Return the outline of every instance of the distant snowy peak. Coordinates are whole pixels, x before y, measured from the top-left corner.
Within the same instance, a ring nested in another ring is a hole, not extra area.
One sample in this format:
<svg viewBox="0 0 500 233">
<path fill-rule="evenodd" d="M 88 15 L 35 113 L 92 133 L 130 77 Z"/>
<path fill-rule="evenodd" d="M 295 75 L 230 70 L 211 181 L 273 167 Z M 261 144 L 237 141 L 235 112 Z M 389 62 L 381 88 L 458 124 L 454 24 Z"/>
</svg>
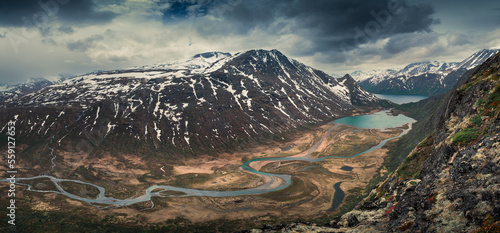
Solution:
<svg viewBox="0 0 500 233">
<path fill-rule="evenodd" d="M 23 83 L 16 84 L 12 85 L 8 85 L 0 86 L 0 102 L 15 98 L 21 97 L 27 94 L 32 93 L 54 84 L 58 82 L 54 81 L 50 81 L 45 78 L 41 77 L 35 78 L 30 78 Z"/>
<path fill-rule="evenodd" d="M 223 58 L 231 56 L 231 54 L 230 53 L 218 52 L 206 52 L 208 53 L 204 53 L 198 54 L 193 56 L 192 59 L 201 58 L 205 59 L 206 60 L 210 59 L 214 62 Z"/>
<path fill-rule="evenodd" d="M 451 88 L 466 71 L 474 68 L 484 63 L 487 59 L 500 52 L 500 49 L 484 49 L 473 54 L 469 57 L 461 62 L 447 62 L 429 61 L 412 63 L 397 71 L 391 70 L 366 72 L 360 71 L 353 72 L 352 75 L 364 88 L 373 93 L 386 94 L 406 94 L 433 95 L 445 92 Z"/>
<path fill-rule="evenodd" d="M 375 77 L 379 77 L 383 78 L 384 77 L 392 74 L 397 72 L 397 71 L 392 69 L 388 69 L 386 70 L 373 70 L 365 72 L 360 70 L 352 72 L 350 75 L 353 78 L 357 81 L 359 82 Z"/>
<path fill-rule="evenodd" d="M 0 84 L 0 92 L 6 91 L 10 89 L 10 86 L 5 84 Z"/>
<path fill-rule="evenodd" d="M 459 63 L 453 62 L 425 61 L 427 62 L 422 62 L 412 63 L 408 65 L 401 70 L 391 75 L 392 76 L 398 76 L 405 75 L 414 76 L 421 75 L 427 73 L 437 73 L 448 72 L 448 73 L 452 71 L 454 66 L 458 64 Z"/>
<path fill-rule="evenodd" d="M 449 73 L 454 70 L 454 67 L 460 63 L 454 62 L 426 61 L 424 62 L 418 62 L 412 63 L 399 70 L 395 69 L 379 70 L 374 70 L 366 72 L 362 71 L 356 71 L 351 73 L 352 77 L 359 82 L 361 82 L 370 79 L 370 82 L 374 84 L 378 83 L 383 80 L 390 78 L 416 76 L 428 73 L 439 74 L 445 74 Z"/>
<path fill-rule="evenodd" d="M 454 71 L 461 69 L 470 70 L 484 63 L 487 59 L 500 52 L 500 49 L 484 49 L 473 54 L 461 62 L 451 62 L 429 61 L 412 63 L 399 70 L 392 69 L 384 70 L 361 71 L 361 70 L 352 72 L 351 76 L 359 82 L 369 79 L 372 84 L 376 84 L 385 79 L 390 78 L 394 78 L 404 76 L 417 76 L 425 74 L 435 74 L 446 75 Z"/>
<path fill-rule="evenodd" d="M 495 55 L 500 52 L 500 49 L 484 49 L 482 50 L 477 52 L 472 55 L 461 62 L 459 64 L 456 69 L 463 68 L 469 70 L 474 68 L 480 65 L 486 61 L 489 58 Z"/>
</svg>

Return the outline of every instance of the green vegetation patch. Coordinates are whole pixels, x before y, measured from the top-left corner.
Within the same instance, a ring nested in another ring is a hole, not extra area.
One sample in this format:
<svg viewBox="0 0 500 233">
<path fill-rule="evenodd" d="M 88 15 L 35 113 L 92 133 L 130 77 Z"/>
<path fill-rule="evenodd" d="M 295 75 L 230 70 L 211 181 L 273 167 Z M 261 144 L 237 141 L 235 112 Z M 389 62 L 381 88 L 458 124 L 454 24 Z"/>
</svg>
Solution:
<svg viewBox="0 0 500 233">
<path fill-rule="evenodd" d="M 179 187 L 187 188 L 192 187 L 193 184 L 197 184 L 204 183 L 208 181 L 214 177 L 214 176 L 210 174 L 196 173 L 188 173 L 190 174 L 185 174 L 176 176 L 172 186 Z"/>
<path fill-rule="evenodd" d="M 480 134 L 477 128 L 467 128 L 465 129 L 464 129 L 452 136 L 452 139 L 454 143 L 457 143 L 461 145 L 467 145 L 471 142 L 476 140 L 479 138 Z"/>
<path fill-rule="evenodd" d="M 418 174 L 422 168 L 423 164 L 427 159 L 429 157 L 433 147 L 433 139 L 434 133 L 421 142 L 415 149 L 415 152 L 409 155 L 403 162 L 397 171 L 398 175 L 405 179 L 411 177 L 415 178 Z"/>
<path fill-rule="evenodd" d="M 482 122 L 482 120 L 481 115 L 475 115 L 471 120 L 477 127 L 481 126 Z"/>
<path fill-rule="evenodd" d="M 500 100 L 500 84 L 497 84 L 491 93 L 492 94 L 487 95 L 487 92 L 482 92 L 488 96 L 482 96 L 485 98 L 480 98 L 476 101 L 475 105 L 478 114 L 474 115 L 471 119 L 473 125 L 468 128 L 464 129 L 457 133 L 452 136 L 453 142 L 462 145 L 467 145 L 474 141 L 478 139 L 483 135 L 486 134 L 491 124 L 491 118 L 498 114 L 499 110 Z"/>
<path fill-rule="evenodd" d="M 498 84 L 495 88 L 492 94 L 491 94 L 486 98 L 482 98 L 477 101 L 475 105 L 477 107 L 479 114 L 479 116 L 483 116 L 492 117 L 499 111 L 500 99 L 500 84 Z"/>
<path fill-rule="evenodd" d="M 365 197 L 364 193 L 364 189 L 360 187 L 357 187 L 347 191 L 346 194 L 347 194 L 341 206 L 340 207 L 340 213 L 344 214 L 345 213 L 349 212 L 351 210 Z"/>
</svg>

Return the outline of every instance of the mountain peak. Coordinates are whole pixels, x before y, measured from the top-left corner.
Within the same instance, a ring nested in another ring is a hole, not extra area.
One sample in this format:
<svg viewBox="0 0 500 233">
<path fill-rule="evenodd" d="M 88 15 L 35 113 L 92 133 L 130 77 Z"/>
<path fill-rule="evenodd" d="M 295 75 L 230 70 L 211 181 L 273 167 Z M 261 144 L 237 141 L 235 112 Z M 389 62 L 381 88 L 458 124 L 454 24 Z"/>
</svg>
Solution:
<svg viewBox="0 0 500 233">
<path fill-rule="evenodd" d="M 254 54 L 262 56 L 265 55 L 278 55 L 285 56 L 279 50 L 275 49 L 268 50 L 262 49 L 253 49 L 245 52 L 242 54 Z"/>
<path fill-rule="evenodd" d="M 194 55 L 192 58 L 206 58 L 204 59 L 213 58 L 218 59 L 226 57 L 231 56 L 231 53 L 220 52 L 216 51 L 217 52 L 207 52 Z"/>
<path fill-rule="evenodd" d="M 473 54 L 461 62 L 457 67 L 458 68 L 469 70 L 474 68 L 481 64 L 489 58 L 495 55 L 500 52 L 500 49 L 483 49 Z"/>
<path fill-rule="evenodd" d="M 163 69 L 178 70 L 191 70 L 196 73 L 202 73 L 206 69 L 210 67 L 215 63 L 223 59 L 229 58 L 233 56 L 231 53 L 228 53 L 215 51 L 213 52 L 208 52 L 197 54 L 184 61 L 174 61 L 156 64 L 154 65 L 147 65 L 133 68 L 129 70 L 140 70 L 142 71 Z"/>
<path fill-rule="evenodd" d="M 345 74 L 342 78 L 348 79 L 351 80 L 351 79 L 354 80 L 354 78 L 349 74 Z"/>
<path fill-rule="evenodd" d="M 25 82 L 25 83 L 29 83 L 42 82 L 49 81 L 49 80 L 43 77 L 30 77 L 32 78 L 28 78 Z"/>
</svg>

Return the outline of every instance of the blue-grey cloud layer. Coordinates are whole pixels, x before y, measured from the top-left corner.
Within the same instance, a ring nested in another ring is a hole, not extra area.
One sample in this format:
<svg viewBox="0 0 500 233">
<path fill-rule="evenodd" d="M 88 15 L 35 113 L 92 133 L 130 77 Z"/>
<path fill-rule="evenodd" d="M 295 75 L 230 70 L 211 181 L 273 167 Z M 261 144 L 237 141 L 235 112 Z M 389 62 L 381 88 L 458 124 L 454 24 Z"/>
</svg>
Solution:
<svg viewBox="0 0 500 233">
<path fill-rule="evenodd" d="M 95 24 L 108 22 L 117 16 L 113 13 L 108 11 L 97 11 L 97 2 L 90 0 L 18 0 L 14 1 L 0 1 L 0 26 L 7 27 L 25 27 L 43 23 L 43 21 L 47 19 L 52 20 L 58 20 L 62 22 L 75 25 L 86 24 Z"/>
<path fill-rule="evenodd" d="M 144 1 L 122 0 L 20 0 L 16 1 L 0 1 L 0 45 L 9 46 L 14 35 L 24 36 L 24 32 L 40 32 L 21 45 L 18 67 L 11 61 L 0 65 L 3 74 L 0 79 L 20 79 L 26 76 L 41 75 L 39 67 L 47 69 L 46 73 L 63 67 L 65 71 L 79 73 L 89 70 L 128 67 L 162 59 L 169 59 L 172 54 L 178 57 L 213 49 L 232 51 L 256 48 L 276 48 L 295 58 L 310 60 L 313 66 L 321 65 L 325 68 L 350 66 L 394 62 L 401 62 L 414 59 L 436 59 L 445 52 L 449 55 L 467 49 L 493 45 L 482 40 L 485 45 L 477 45 L 479 39 L 488 37 L 475 37 L 471 35 L 483 35 L 496 30 L 500 21 L 499 15 L 500 1 L 496 0 L 467 1 L 463 0 L 351 0 L 154 0 Z M 21 30 L 25 27 L 32 27 L 38 17 L 49 14 L 48 9 L 54 11 L 50 18 L 51 22 L 35 30 Z M 35 65 L 27 66 L 28 60 L 40 56 L 44 62 L 57 61 L 52 65 L 38 65 L 39 61 L 30 61 Z M 12 49 L 2 52 L 4 61 L 13 54 Z M 389 3 L 396 4 L 397 13 L 391 10 Z M 153 52 L 140 52 L 149 51 L 164 51 L 159 55 Z M 23 72 L 27 67 L 31 67 L 30 72 Z M 186 49 L 180 48 L 184 40 Z M 143 57 L 136 59 L 138 51 Z M 23 18 L 29 20 L 28 26 Z M 58 10 L 53 9 L 55 2 Z M 68 68 L 68 64 L 76 67 Z"/>
<path fill-rule="evenodd" d="M 305 47 L 299 45 L 295 55 L 311 55 L 317 53 L 336 53 L 353 50 L 362 45 L 398 35 L 419 32 L 432 32 L 432 26 L 438 24 L 439 20 L 434 17 L 435 11 L 431 6 L 424 4 L 415 4 L 411 5 L 402 0 L 376 0 L 372 1 L 358 0 L 278 0 L 270 1 L 260 0 L 244 1 L 236 0 L 230 1 L 188 0 L 168 1 L 172 7 L 163 12 L 164 14 L 163 20 L 167 24 L 180 18 L 193 20 L 193 24 L 201 34 L 210 36 L 217 35 L 243 35 L 257 29 L 266 31 L 271 34 L 292 33 L 300 36 L 309 42 L 309 46 Z M 392 41 L 398 48 L 392 48 L 389 44 L 386 49 L 391 52 L 406 50 L 400 42 Z M 341 61 L 344 56 L 336 56 L 332 61 Z M 206 15 L 214 16 L 217 20 L 207 20 Z"/>
</svg>

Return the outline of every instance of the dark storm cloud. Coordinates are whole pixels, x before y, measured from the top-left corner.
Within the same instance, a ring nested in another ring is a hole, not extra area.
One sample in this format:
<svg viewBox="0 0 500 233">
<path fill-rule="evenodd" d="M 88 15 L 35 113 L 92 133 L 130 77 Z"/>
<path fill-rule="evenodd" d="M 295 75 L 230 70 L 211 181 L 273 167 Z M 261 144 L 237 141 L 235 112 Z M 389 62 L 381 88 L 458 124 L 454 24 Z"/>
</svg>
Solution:
<svg viewBox="0 0 500 233">
<path fill-rule="evenodd" d="M 280 18 L 283 10 L 284 10 L 282 2 L 278 0 L 274 1 L 236 1 L 234 5 L 229 5 L 229 7 L 223 5 L 223 11 L 216 11 L 218 17 L 223 17 L 227 21 L 236 23 L 237 32 L 241 33 L 245 33 L 251 30 L 256 27 L 265 27 L 271 23 L 273 23 L 279 16 Z"/>
<path fill-rule="evenodd" d="M 77 1 L 73 0 L 66 5 L 68 6 L 63 6 L 60 11 L 60 18 L 69 23 L 72 23 L 73 25 L 84 24 L 94 24 L 105 23 L 110 21 L 117 16 L 113 13 L 108 11 L 95 11 L 96 5 L 90 0 L 79 0 Z"/>
<path fill-rule="evenodd" d="M 91 0 L 17 0 L 15 1 L 0 1 L 0 26 L 9 27 L 24 27 L 38 24 L 42 24 L 47 20 L 56 19 L 64 23 L 67 23 L 75 25 L 88 24 L 95 24 L 108 22 L 116 16 L 114 13 L 107 11 L 96 11 L 96 4 Z"/>
<path fill-rule="evenodd" d="M 424 34 L 420 35 L 411 33 L 409 34 L 402 34 L 391 37 L 384 47 L 385 51 L 391 54 L 396 54 L 407 50 L 412 47 L 418 47 L 432 44 L 438 40 L 438 35 L 434 34 Z"/>
<path fill-rule="evenodd" d="M 163 14 L 163 20 L 167 21 L 174 20 L 180 20 L 188 18 L 198 17 L 205 16 L 210 8 L 214 6 L 214 0 L 166 0 L 168 1 L 159 2 L 158 5 L 168 5 L 168 8 L 162 12 Z"/>
<path fill-rule="evenodd" d="M 227 7 L 222 13 L 216 10 L 217 16 L 224 19 L 224 24 L 215 24 L 201 23 L 200 30 L 203 34 L 222 33 L 232 34 L 236 33 L 244 34 L 256 28 L 268 31 L 272 33 L 279 33 L 274 23 L 280 21 L 287 22 L 290 32 L 301 36 L 311 42 L 312 46 L 309 50 L 300 48 L 301 55 L 310 55 L 320 52 L 332 51 L 337 52 L 354 50 L 363 44 L 370 43 L 396 35 L 417 32 L 432 32 L 432 26 L 440 22 L 432 16 L 436 13 L 431 6 L 423 4 L 411 5 L 403 0 L 376 0 L 372 1 L 358 0 L 337 0 L 333 1 L 315 0 L 295 0 L 291 1 L 283 0 L 268 1 L 260 0 L 253 1 L 236 1 L 237 4 L 231 4 L 235 1 L 228 1 L 224 4 L 219 4 L 218 7 Z M 399 51 L 405 48 L 398 48 Z"/>
</svg>

